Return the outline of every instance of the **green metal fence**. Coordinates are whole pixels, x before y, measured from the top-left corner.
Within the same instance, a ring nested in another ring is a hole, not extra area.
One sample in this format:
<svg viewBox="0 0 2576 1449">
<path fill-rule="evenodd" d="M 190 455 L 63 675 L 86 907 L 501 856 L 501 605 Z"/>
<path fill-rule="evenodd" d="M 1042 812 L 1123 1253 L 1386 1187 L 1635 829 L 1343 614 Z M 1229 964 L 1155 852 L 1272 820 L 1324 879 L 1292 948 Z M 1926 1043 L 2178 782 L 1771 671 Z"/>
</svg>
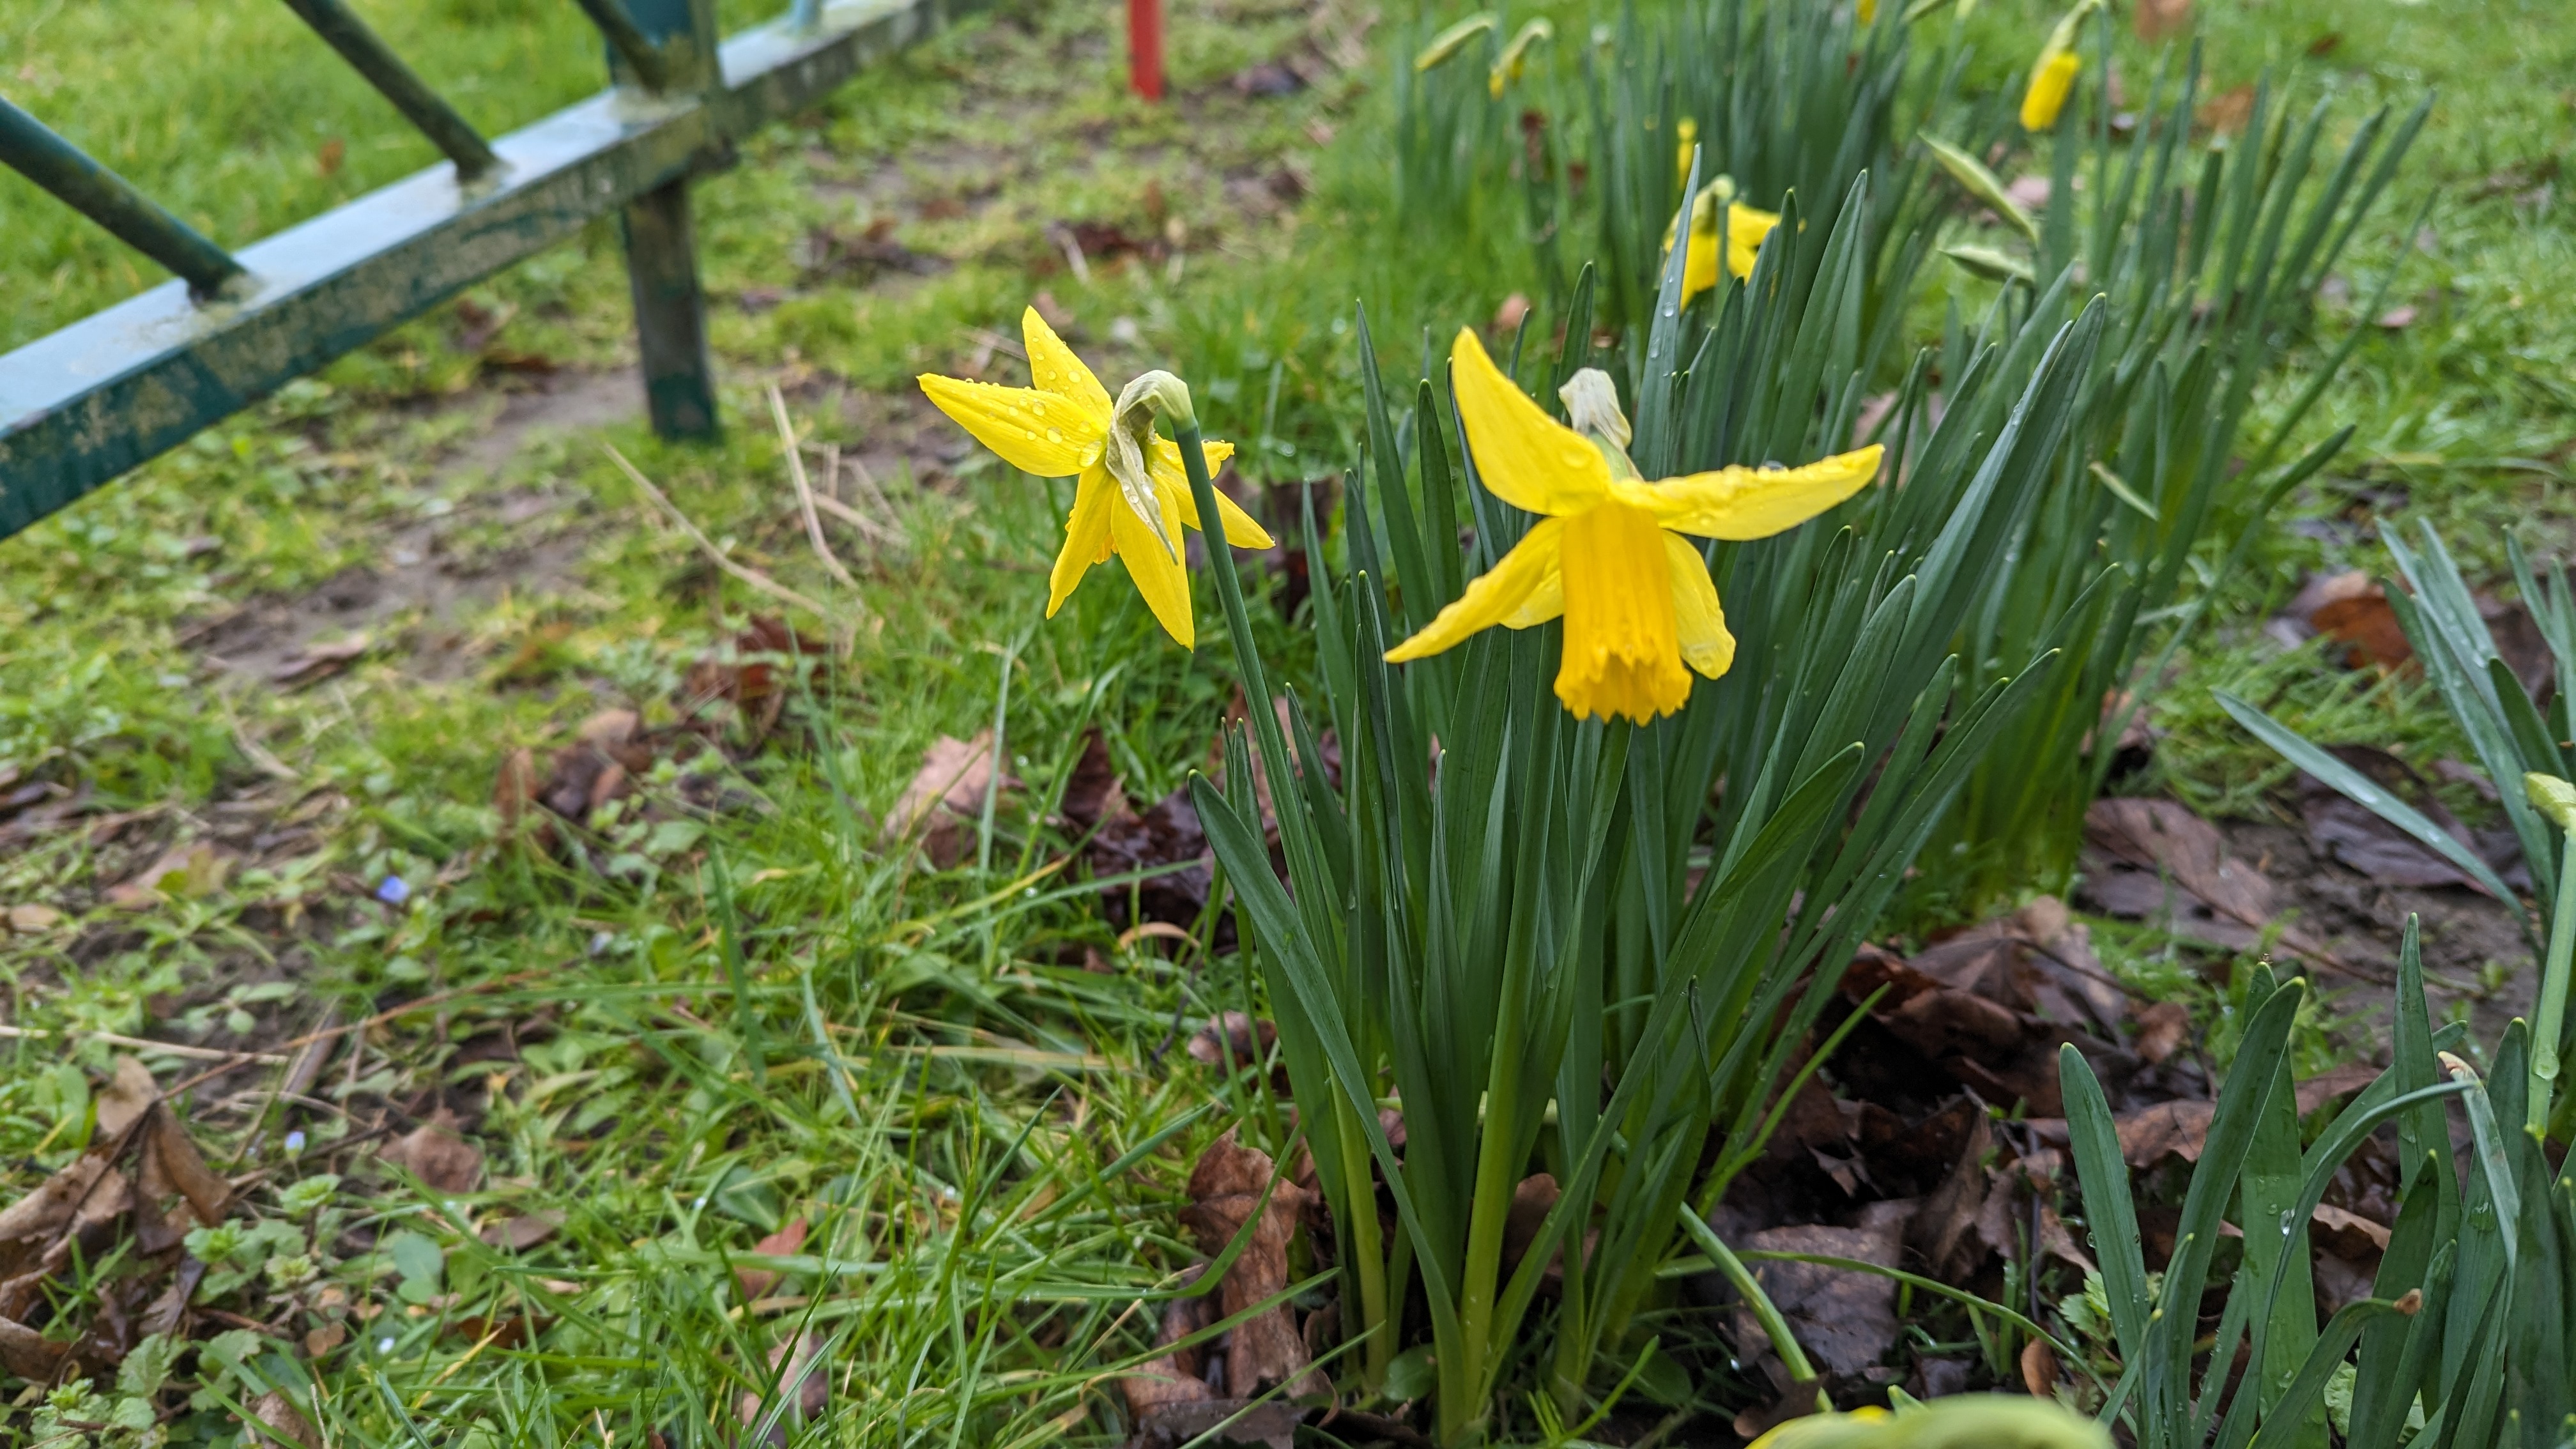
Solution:
<svg viewBox="0 0 2576 1449">
<path fill-rule="evenodd" d="M 691 178 L 731 165 L 736 142 L 765 123 L 806 107 L 874 60 L 930 35 L 983 0 L 799 0 L 789 15 L 721 40 L 711 0 L 576 0 L 606 42 L 612 88 L 494 141 L 486 141 L 340 0 L 283 0 L 448 158 L 438 165 L 230 253 L 0 95 L 0 160 L 174 274 L 176 279 L 0 357 L 0 538 L 9 536 L 188 437 L 486 277 L 569 237 L 600 214 L 621 213 L 648 411 L 657 431 L 672 438 L 711 437 L 719 426 L 687 188 Z"/>
</svg>

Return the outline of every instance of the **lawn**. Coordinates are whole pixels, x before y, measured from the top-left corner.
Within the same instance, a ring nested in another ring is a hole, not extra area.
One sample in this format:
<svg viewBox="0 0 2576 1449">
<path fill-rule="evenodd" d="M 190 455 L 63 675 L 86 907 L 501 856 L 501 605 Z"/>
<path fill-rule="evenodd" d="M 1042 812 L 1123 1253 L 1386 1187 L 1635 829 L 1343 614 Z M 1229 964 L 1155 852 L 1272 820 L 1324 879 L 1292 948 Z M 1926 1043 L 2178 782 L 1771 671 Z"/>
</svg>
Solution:
<svg viewBox="0 0 2576 1449">
<path fill-rule="evenodd" d="M 508 271 L 0 546 L 0 1203 L 29 1199 L 115 1141 L 190 1205 L 187 1140 L 231 1189 L 189 1219 L 111 1208 L 38 1239 L 0 1236 L 0 1444 L 1121 1443 L 1139 1426 L 1122 1374 L 1170 1347 L 1201 1266 L 1269 1207 L 1218 1191 L 1230 1131 L 1294 1159 L 1271 987 L 1203 859 L 1190 779 L 1222 770 L 1243 659 L 1204 585 L 1194 652 L 1176 647 L 1114 563 L 1047 616 L 1048 575 L 1075 493 L 987 454 L 924 401 L 916 373 L 1026 381 L 1021 312 L 1033 305 L 1111 385 L 1154 366 L 1179 374 L 1280 547 L 1241 553 L 1256 654 L 1311 702 L 1336 678 L 1312 590 L 1358 558 L 1336 526 L 1373 419 L 1356 341 L 1365 324 L 1402 413 L 1460 325 L 1543 349 L 1566 301 L 1510 193 L 1441 214 L 1398 127 L 1397 75 L 1451 15 L 1333 1 L 1201 0 L 1173 7 L 1170 101 L 1126 95 L 1115 5 L 1027 0 L 889 60 L 694 187 L 727 432 L 716 446 L 666 446 L 645 428 L 613 227 Z M 2216 1086 L 2259 1021 L 2275 960 L 2312 976 L 2288 1053 L 2302 1079 L 2390 1057 L 2388 994 L 2406 911 L 2423 914 L 2434 1011 L 2481 1070 L 2539 970 L 2505 905 L 2333 856 L 2289 767 L 2221 712 L 2229 690 L 2321 743 L 2381 751 L 2475 831 L 2498 826 L 2467 740 L 2419 669 L 2372 665 L 2302 591 L 2350 571 L 2391 572 L 2383 538 L 2430 522 L 2480 591 L 2509 600 L 2508 535 L 2537 557 L 2576 556 L 2576 240 L 2560 168 L 2576 124 L 2576 35 L 2551 0 L 2245 0 L 2201 13 L 2210 135 L 2263 74 L 2342 139 L 2370 109 L 2439 94 L 2422 135 L 2256 395 L 2247 438 L 2269 438 L 2329 351 L 2360 338 L 2284 452 L 2354 429 L 2221 576 L 2193 555 L 2207 621 L 2155 678 L 2113 795 L 2186 805 L 2279 894 L 2273 917 L 2224 929 L 2122 904 L 2098 839 L 2076 878 L 2023 881 L 2003 899 L 1908 891 L 1868 949 L 1921 959 L 1999 921 L 2089 963 Z M 432 155 L 280 8 L 10 0 L 0 7 L 0 88 L 223 242 L 242 243 L 426 165 Z M 1506 1442 L 1740 1443 L 1789 1386 L 1684 1239 L 1632 1337 L 1574 1376 L 1607 1415 L 1580 1429 L 1518 1359 L 1493 1433 Z M 361 7 L 487 133 L 526 123 L 603 82 L 577 7 L 504 0 Z M 31 187 L 0 174 L 0 348 L 22 344 L 158 279 Z M 2056 1383 L 2043 1340 L 1907 1288 L 1871 1367 L 1835 1379 L 1836 1400 Z M 1286 1301 L 1348 1403 L 1296 1442 L 1425 1442 L 1426 1354 L 1377 1358 L 1333 1334 L 1334 1268 L 1301 1236 L 1245 1309 Z M 1939 1191 L 1960 1149 L 1918 1170 L 1811 1127 L 1880 1091 L 1864 1056 L 1779 1095 L 1806 1177 L 1757 1170 L 1713 1218 L 1722 1234 L 1871 1231 L 1777 1216 L 1851 1159 Z M 1969 1257 L 1909 1259 L 2103 1350 L 2103 1310 L 2037 1191 Z M 2010 92 L 2054 9 L 1989 0 L 1929 16 L 1972 95 Z M 1872 394 L 1999 286 L 1933 256 Z M 1598 16 L 1560 3 L 1530 91 L 1569 113 Z M 2051 1113 L 1992 1099 L 1973 1127 L 2038 1169 Z M 2121 94 L 2141 97 L 2157 61 L 2116 12 Z"/>
</svg>

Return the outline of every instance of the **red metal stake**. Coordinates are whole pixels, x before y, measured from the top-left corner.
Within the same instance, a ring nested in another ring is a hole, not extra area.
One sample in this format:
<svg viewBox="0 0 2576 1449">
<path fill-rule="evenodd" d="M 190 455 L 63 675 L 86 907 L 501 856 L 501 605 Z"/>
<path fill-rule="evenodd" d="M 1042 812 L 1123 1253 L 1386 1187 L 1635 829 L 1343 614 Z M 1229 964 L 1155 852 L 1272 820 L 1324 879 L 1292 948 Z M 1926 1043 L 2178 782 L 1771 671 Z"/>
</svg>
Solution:
<svg viewBox="0 0 2576 1449">
<path fill-rule="evenodd" d="M 1147 101 L 1160 101 L 1164 92 L 1163 39 L 1163 17 L 1161 0 L 1127 0 L 1132 91 Z"/>
</svg>

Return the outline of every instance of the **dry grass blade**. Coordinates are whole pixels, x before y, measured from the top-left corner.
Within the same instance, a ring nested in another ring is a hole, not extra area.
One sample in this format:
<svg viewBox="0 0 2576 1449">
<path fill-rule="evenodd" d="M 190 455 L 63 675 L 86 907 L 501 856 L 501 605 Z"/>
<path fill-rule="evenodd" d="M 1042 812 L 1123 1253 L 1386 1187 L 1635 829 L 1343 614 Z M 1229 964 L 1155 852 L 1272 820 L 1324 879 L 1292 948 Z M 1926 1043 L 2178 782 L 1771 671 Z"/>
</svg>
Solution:
<svg viewBox="0 0 2576 1449">
<path fill-rule="evenodd" d="M 818 558 L 840 583 L 855 594 L 859 589 L 858 582 L 833 552 L 823 532 L 817 510 L 816 495 L 809 482 L 795 435 L 780 390 L 773 384 L 766 389 L 773 420 L 779 434 L 782 452 L 798 499 L 800 514 L 810 543 Z"/>
<path fill-rule="evenodd" d="M 788 604 L 828 620 L 834 617 L 832 610 L 760 572 L 738 563 L 712 542 L 681 510 L 612 445 L 602 444 L 603 451 L 629 479 L 694 541 L 704 555 L 722 571 L 742 582 Z"/>
</svg>

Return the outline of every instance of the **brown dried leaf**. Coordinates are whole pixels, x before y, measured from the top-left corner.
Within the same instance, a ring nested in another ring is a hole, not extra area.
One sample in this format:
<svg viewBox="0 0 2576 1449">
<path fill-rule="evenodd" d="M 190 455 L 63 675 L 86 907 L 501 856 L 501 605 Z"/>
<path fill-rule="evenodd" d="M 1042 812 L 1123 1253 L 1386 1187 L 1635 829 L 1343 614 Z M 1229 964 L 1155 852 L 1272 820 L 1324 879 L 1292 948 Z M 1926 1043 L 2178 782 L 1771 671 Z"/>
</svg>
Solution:
<svg viewBox="0 0 2576 1449">
<path fill-rule="evenodd" d="M 807 1239 L 809 1228 L 807 1221 L 800 1216 L 775 1232 L 763 1237 L 754 1245 L 753 1253 L 764 1256 L 788 1256 L 799 1252 Z M 747 1302 L 766 1296 L 784 1275 L 775 1270 L 758 1267 L 736 1268 L 737 1285 L 741 1298 Z"/>
<path fill-rule="evenodd" d="M 1205 1065 L 1221 1066 L 1232 1072 L 1254 1065 L 1268 1054 L 1277 1038 L 1276 1025 L 1266 1020 L 1257 1020 L 1240 1011 L 1228 1011 L 1206 1021 L 1188 1042 L 1186 1049 L 1189 1056 Z"/>
<path fill-rule="evenodd" d="M 1895 1341 L 1900 1329 L 1895 1313 L 1896 1283 L 1882 1276 L 1810 1263 L 1770 1261 L 1753 1264 L 1753 1274 L 1817 1364 L 1839 1375 L 1856 1375 L 1879 1362 Z M 1900 1256 L 1900 1227 L 1915 1205 L 1872 1204 L 1877 1211 L 1864 1210 L 1864 1225 L 1858 1228 L 1800 1225 L 1771 1228 L 1748 1236 L 1744 1245 L 1753 1250 L 1847 1257 L 1895 1268 Z M 1748 1310 L 1737 1309 L 1732 1329 L 1740 1355 L 1768 1342 Z"/>
<path fill-rule="evenodd" d="M 40 1385 L 52 1382 L 71 1346 L 48 1341 L 37 1331 L 8 1318 L 0 1318 L 0 1369 L 12 1376 Z"/>
<path fill-rule="evenodd" d="M 113 1061 L 113 1076 L 97 1097 L 94 1143 L 113 1143 L 122 1138 L 131 1126 L 142 1119 L 159 1100 L 157 1084 L 149 1068 L 131 1055 L 120 1055 Z"/>
<path fill-rule="evenodd" d="M 1124 818 L 1133 814 L 1108 752 L 1102 732 L 1096 726 L 1086 731 L 1083 749 L 1068 779 L 1058 808 L 1063 817 L 1075 830 L 1088 832 L 1105 820 Z"/>
<path fill-rule="evenodd" d="M 1204 1380 L 1204 1352 L 1195 1346 L 1174 1350 L 1149 1361 L 1118 1381 L 1132 1417 L 1141 1421 L 1164 1406 L 1213 1400 L 1215 1392 Z M 1210 1321 L 1211 1302 L 1206 1294 L 1167 1300 L 1155 1345 L 1168 1346 L 1205 1328 Z M 1196 1265 L 1185 1271 L 1184 1282 L 1195 1281 L 1205 1265 Z"/>
<path fill-rule="evenodd" d="M 539 1211 L 509 1217 L 487 1225 L 477 1234 L 486 1245 L 512 1252 L 524 1251 L 543 1242 L 560 1230 L 564 1220 L 562 1213 Z"/>
<path fill-rule="evenodd" d="M 408 1171 L 434 1190 L 449 1193 L 471 1192 L 480 1182 L 483 1160 L 480 1150 L 442 1123 L 435 1121 L 423 1124 L 382 1150 L 381 1161 Z"/>
<path fill-rule="evenodd" d="M 2212 97 L 2200 106 L 2194 118 L 2200 130 L 2215 135 L 2230 135 L 2242 131 L 2250 121 L 2255 99 L 2253 86 L 2249 83 L 2242 83 Z"/>
<path fill-rule="evenodd" d="M 2115 1128 L 2125 1161 L 2134 1169 L 2145 1170 L 2170 1155 L 2187 1163 L 2199 1160 L 2215 1110 L 2214 1102 L 2179 1100 L 2155 1104 L 2115 1118 Z"/>
<path fill-rule="evenodd" d="M 2137 1028 L 2133 1047 L 2141 1057 L 2151 1064 L 2161 1064 L 2175 1055 L 2188 1040 L 2191 1023 L 2189 1008 L 2180 1002 L 2158 1001 L 2140 1005 L 2135 1014 Z"/>
<path fill-rule="evenodd" d="M 1215 1255 L 1259 1212 L 1249 1240 L 1217 1287 L 1217 1315 L 1231 1318 L 1276 1295 L 1288 1285 L 1287 1252 L 1292 1234 L 1307 1205 L 1307 1191 L 1278 1175 L 1268 1154 L 1242 1146 L 1232 1128 L 1202 1155 L 1187 1184 L 1192 1203 L 1179 1214 L 1203 1252 Z M 1324 1390 L 1323 1379 L 1311 1370 L 1304 1345 L 1287 1305 L 1281 1304 L 1254 1315 L 1233 1329 L 1226 1359 L 1226 1386 L 1232 1398 L 1251 1399 L 1280 1384 L 1291 1398 Z"/>
<path fill-rule="evenodd" d="M 2388 1247 L 2392 1236 L 2390 1227 L 2341 1207 L 2320 1203 L 2311 1214 L 2314 1227 L 2313 1241 L 2325 1251 L 2351 1262 L 2364 1263 L 2375 1261 Z"/>
<path fill-rule="evenodd" d="M 2192 0 L 2138 0 L 2133 13 L 2133 28 L 2139 39 L 2150 43 L 2187 29 L 2191 23 Z"/>
<path fill-rule="evenodd" d="M 288 685 L 310 683 L 340 672 L 367 652 L 371 645 L 370 636 L 364 631 L 330 643 L 308 642 L 273 668 L 269 676 L 272 682 Z"/>
<path fill-rule="evenodd" d="M 768 1353 L 768 1369 L 783 1391 L 793 1385 L 794 1404 L 774 1422 L 761 1442 L 785 1449 L 789 1425 L 807 1423 L 820 1417 L 829 1404 L 829 1369 L 820 1359 L 826 1341 L 820 1331 L 808 1330 L 800 1338 L 775 1344 Z M 770 1404 L 760 1393 L 745 1391 L 737 1399 L 737 1419 L 744 1427 L 752 1427 L 764 1417 Z"/>
<path fill-rule="evenodd" d="M 221 889 L 237 859 L 232 853 L 208 844 L 195 843 L 175 845 L 136 875 L 104 892 L 107 903 L 126 909 L 140 909 L 158 905 L 166 896 L 200 900 Z"/>
<path fill-rule="evenodd" d="M 282 1391 L 271 1390 L 260 1397 L 252 1406 L 252 1419 L 276 1438 L 267 1441 L 273 1445 L 278 1439 L 308 1449 L 322 1449 L 322 1437 Z"/>
<path fill-rule="evenodd" d="M 920 766 L 886 818 L 883 837 L 887 843 L 918 839 L 924 851 L 940 869 L 952 868 L 965 858 L 972 823 L 980 820 L 984 800 L 994 781 L 991 731 L 985 730 L 965 742 L 943 735 L 924 752 Z M 1018 782 L 1004 776 L 1002 790 L 1016 789 Z"/>
<path fill-rule="evenodd" d="M 2034 1398 L 2045 1399 L 2053 1398 L 2059 1374 L 2059 1362 L 2057 1356 L 2045 1339 L 2033 1338 L 2027 1343 L 2020 1356 L 2019 1367 L 2026 1391 Z"/>
<path fill-rule="evenodd" d="M 2165 875 L 2217 915 L 2253 933 L 2270 925 L 2274 909 L 2274 884 L 2253 867 L 2229 857 L 2217 828 L 2177 802 L 2163 799 L 2108 798 L 2095 801 L 2087 810 L 2084 833 L 2092 845 L 2141 870 Z M 2350 968 L 2299 929 L 2282 930 L 2278 942 L 2287 951 L 2350 972 Z"/>
</svg>

